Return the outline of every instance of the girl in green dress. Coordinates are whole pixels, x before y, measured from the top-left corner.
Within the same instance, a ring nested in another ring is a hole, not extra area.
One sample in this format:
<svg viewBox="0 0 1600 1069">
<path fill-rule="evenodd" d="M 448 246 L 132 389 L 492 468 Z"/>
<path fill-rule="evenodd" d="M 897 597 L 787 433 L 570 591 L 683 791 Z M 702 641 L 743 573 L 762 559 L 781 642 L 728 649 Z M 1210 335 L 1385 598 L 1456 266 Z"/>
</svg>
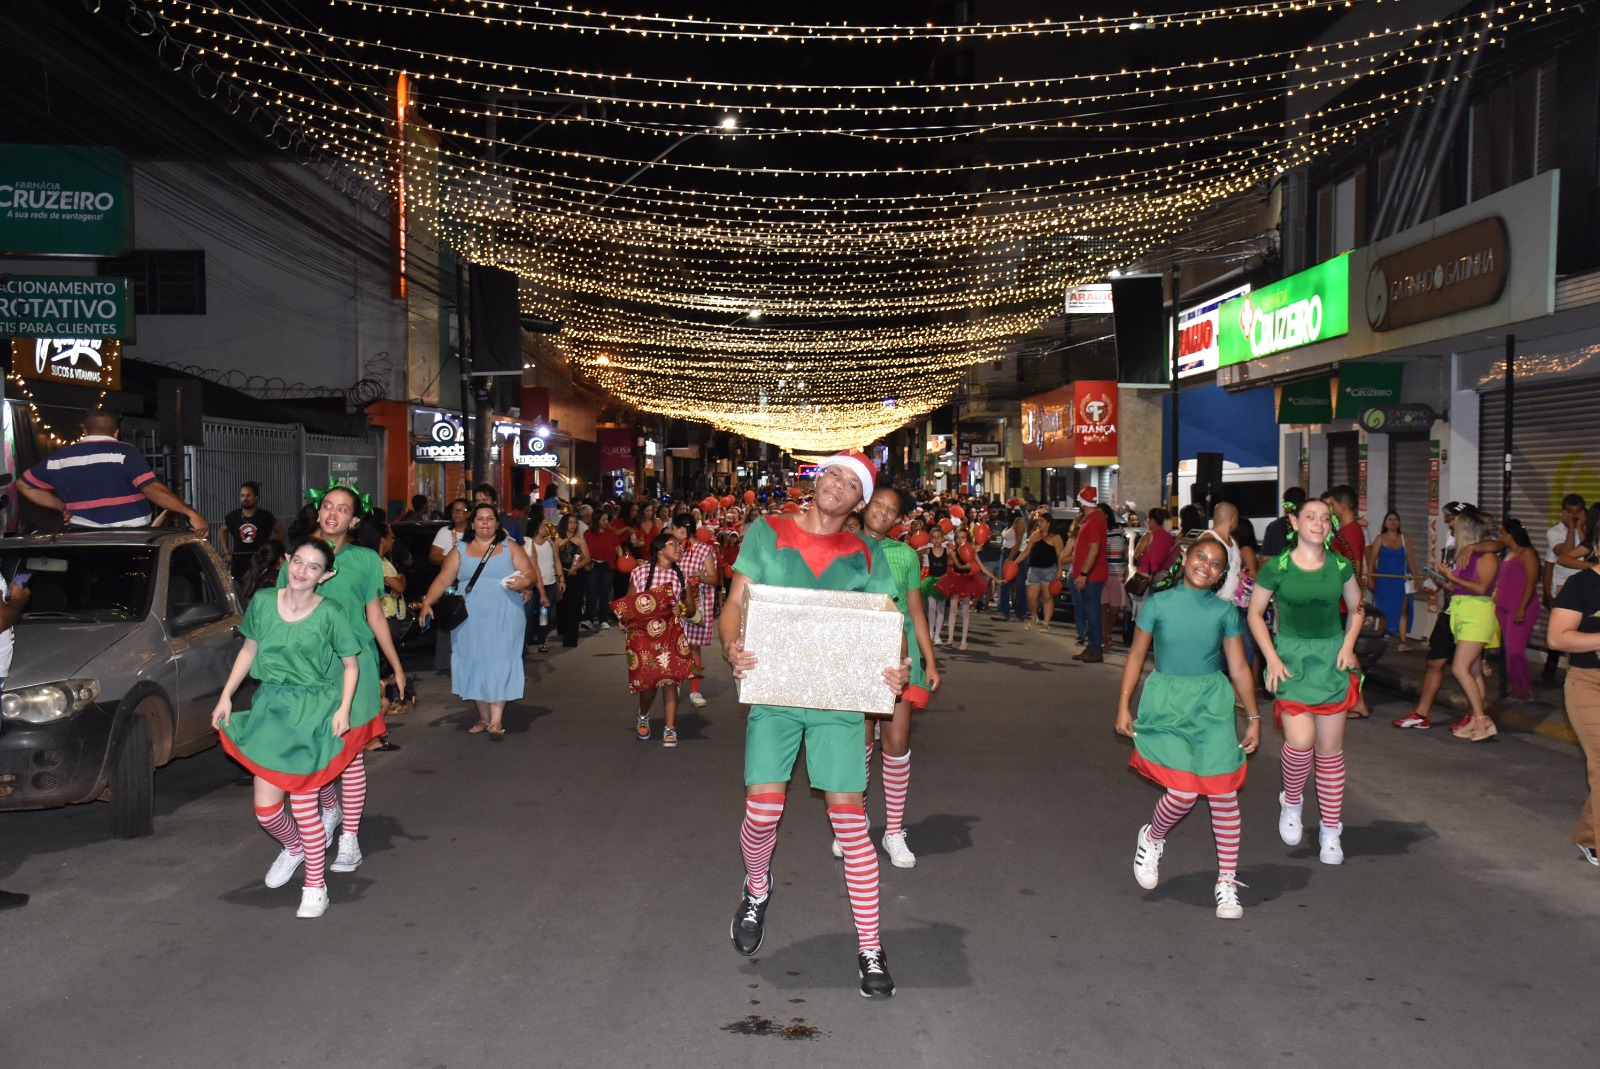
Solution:
<svg viewBox="0 0 1600 1069">
<path fill-rule="evenodd" d="M 240 627 L 245 640 L 211 718 L 226 751 L 254 774 L 254 802 L 258 821 L 284 848 L 265 876 L 267 887 L 282 887 L 301 863 L 305 864 L 305 883 L 298 917 L 320 917 L 329 904 L 323 873 L 328 832 L 320 811 L 317 792 L 340 774 L 361 751 L 348 742 L 352 702 L 357 688 L 359 642 L 338 604 L 322 597 L 317 589 L 335 575 L 333 548 L 318 538 L 308 538 L 295 543 L 284 568 L 286 587 L 259 591 L 252 599 Z M 232 712 L 231 699 L 247 673 L 260 681 L 250 708 Z M 285 794 L 289 797 L 292 817 L 284 812 Z"/>
<path fill-rule="evenodd" d="M 1359 703 L 1361 678 L 1354 649 L 1363 621 L 1362 596 L 1350 561 L 1327 550 L 1335 527 L 1328 504 L 1312 499 L 1288 514 L 1293 533 L 1290 547 L 1261 565 L 1249 605 L 1249 625 L 1266 662 L 1265 683 L 1275 697 L 1275 714 L 1286 736 L 1281 753 L 1284 789 L 1280 796 L 1279 833 L 1288 846 L 1301 842 L 1303 792 L 1314 763 L 1320 816 L 1319 857 L 1324 864 L 1342 865 L 1341 821 L 1345 774 L 1343 747 L 1346 713 Z M 1274 635 L 1265 622 L 1266 608 L 1276 602 L 1278 632 Z M 1339 611 L 1341 597 L 1347 610 L 1347 621 L 1341 626 Z"/>
<path fill-rule="evenodd" d="M 1137 834 L 1134 867 L 1136 881 L 1147 890 L 1156 887 L 1165 838 L 1204 793 L 1208 799 L 1219 867 L 1214 893 L 1219 919 L 1242 918 L 1236 878 L 1241 826 L 1237 794 L 1246 776 L 1246 757 L 1259 745 L 1260 729 L 1253 678 L 1245 658 L 1240 617 L 1233 605 L 1214 594 L 1227 572 L 1227 548 L 1215 540 L 1200 540 L 1189 549 L 1177 584 L 1159 580 L 1140 608 L 1121 681 L 1115 731 L 1135 740 L 1130 766 L 1166 790 L 1151 819 Z M 1136 719 L 1130 704 L 1148 651 L 1154 646 L 1156 667 L 1144 684 Z M 1247 712 L 1247 729 L 1241 743 L 1235 729 L 1235 696 Z M 1221 671 L 1220 657 L 1227 655 L 1228 675 Z"/>
</svg>

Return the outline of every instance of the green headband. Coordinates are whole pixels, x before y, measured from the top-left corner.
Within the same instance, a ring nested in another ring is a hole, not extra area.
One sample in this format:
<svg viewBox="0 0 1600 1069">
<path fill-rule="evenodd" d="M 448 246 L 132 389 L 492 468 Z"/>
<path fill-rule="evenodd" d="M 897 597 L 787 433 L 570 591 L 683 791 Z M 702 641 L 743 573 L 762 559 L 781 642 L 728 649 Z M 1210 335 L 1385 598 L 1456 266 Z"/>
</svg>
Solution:
<svg viewBox="0 0 1600 1069">
<path fill-rule="evenodd" d="M 360 491 L 358 486 L 354 484 L 347 485 L 331 478 L 328 486 L 321 489 L 309 489 L 304 492 L 305 499 L 314 507 L 320 509 L 323 498 L 329 492 L 335 490 L 344 490 L 352 494 L 357 499 L 364 513 L 371 513 L 372 509 L 370 495 Z"/>
</svg>

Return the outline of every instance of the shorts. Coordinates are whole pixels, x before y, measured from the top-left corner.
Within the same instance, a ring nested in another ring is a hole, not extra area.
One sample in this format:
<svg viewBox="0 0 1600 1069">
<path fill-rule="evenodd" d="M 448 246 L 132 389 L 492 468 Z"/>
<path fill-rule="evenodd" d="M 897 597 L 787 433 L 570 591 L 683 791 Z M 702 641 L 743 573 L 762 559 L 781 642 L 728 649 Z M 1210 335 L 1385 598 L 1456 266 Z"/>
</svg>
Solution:
<svg viewBox="0 0 1600 1069">
<path fill-rule="evenodd" d="M 854 794 L 866 791 L 866 768 L 863 745 L 865 719 L 863 713 L 764 706 L 753 706 L 747 722 L 745 764 L 745 786 L 790 782 L 802 740 L 805 746 L 810 786 L 826 793 Z"/>
<path fill-rule="evenodd" d="M 1057 566 L 1035 567 L 1030 566 L 1027 570 L 1027 577 L 1026 581 L 1028 585 L 1047 585 L 1057 579 L 1059 575 L 1059 570 Z"/>
<path fill-rule="evenodd" d="M 1456 646 L 1456 641 L 1451 629 L 1451 622 L 1448 610 L 1438 614 L 1429 637 L 1429 643 L 1427 659 L 1431 661 L 1449 661 L 1453 659 Z"/>
<path fill-rule="evenodd" d="M 1458 595 L 1453 597 L 1450 606 L 1450 623 L 1453 636 L 1456 642 L 1481 642 L 1488 648 L 1498 648 L 1501 643 L 1500 631 L 1493 600 L 1490 596 Z"/>
</svg>

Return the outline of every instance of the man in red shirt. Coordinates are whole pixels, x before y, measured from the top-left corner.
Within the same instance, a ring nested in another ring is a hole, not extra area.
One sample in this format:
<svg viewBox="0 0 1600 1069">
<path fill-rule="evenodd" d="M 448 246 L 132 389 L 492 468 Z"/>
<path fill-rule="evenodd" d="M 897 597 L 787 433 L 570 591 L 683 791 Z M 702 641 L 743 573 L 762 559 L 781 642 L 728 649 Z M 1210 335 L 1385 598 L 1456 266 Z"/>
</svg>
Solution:
<svg viewBox="0 0 1600 1069">
<path fill-rule="evenodd" d="M 589 630 L 609 628 L 610 603 L 612 598 L 615 563 L 619 554 L 620 542 L 617 530 L 601 521 L 593 524 L 584 536 L 593 564 L 588 576 L 588 586 L 585 599 L 583 627 Z"/>
<path fill-rule="evenodd" d="M 1354 488 L 1347 484 L 1339 484 L 1324 492 L 1322 499 L 1330 508 L 1336 523 L 1329 548 L 1351 562 L 1358 587 L 1365 590 L 1366 538 L 1357 513 L 1358 497 Z M 1347 715 L 1350 719 L 1365 719 L 1371 714 L 1362 693 L 1357 704 Z M 1341 601 L 1341 617 L 1345 611 Z"/>
<path fill-rule="evenodd" d="M 1085 649 L 1073 657 L 1086 664 L 1103 662 L 1103 619 L 1101 605 L 1103 591 L 1109 576 L 1109 564 L 1107 556 L 1107 526 L 1104 512 L 1098 508 L 1097 489 L 1090 485 L 1079 492 L 1077 502 L 1083 516 L 1076 539 L 1073 555 L 1073 572 L 1078 612 L 1083 620 L 1087 643 Z"/>
</svg>

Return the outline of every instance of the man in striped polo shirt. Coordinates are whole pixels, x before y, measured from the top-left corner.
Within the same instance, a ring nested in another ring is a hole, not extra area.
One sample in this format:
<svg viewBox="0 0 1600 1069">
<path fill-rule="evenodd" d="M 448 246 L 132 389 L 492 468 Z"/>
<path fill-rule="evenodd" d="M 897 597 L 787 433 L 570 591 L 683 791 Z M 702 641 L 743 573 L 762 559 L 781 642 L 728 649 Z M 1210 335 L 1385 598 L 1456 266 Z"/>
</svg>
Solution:
<svg viewBox="0 0 1600 1069">
<path fill-rule="evenodd" d="M 79 441 L 61 449 L 23 473 L 17 484 L 23 495 L 36 505 L 61 512 L 68 531 L 81 531 L 151 526 L 151 505 L 186 517 L 194 532 L 204 537 L 209 526 L 206 520 L 157 479 L 140 452 L 118 439 L 119 417 L 113 413 L 97 409 L 88 413 L 83 421 L 84 434 Z"/>
</svg>

